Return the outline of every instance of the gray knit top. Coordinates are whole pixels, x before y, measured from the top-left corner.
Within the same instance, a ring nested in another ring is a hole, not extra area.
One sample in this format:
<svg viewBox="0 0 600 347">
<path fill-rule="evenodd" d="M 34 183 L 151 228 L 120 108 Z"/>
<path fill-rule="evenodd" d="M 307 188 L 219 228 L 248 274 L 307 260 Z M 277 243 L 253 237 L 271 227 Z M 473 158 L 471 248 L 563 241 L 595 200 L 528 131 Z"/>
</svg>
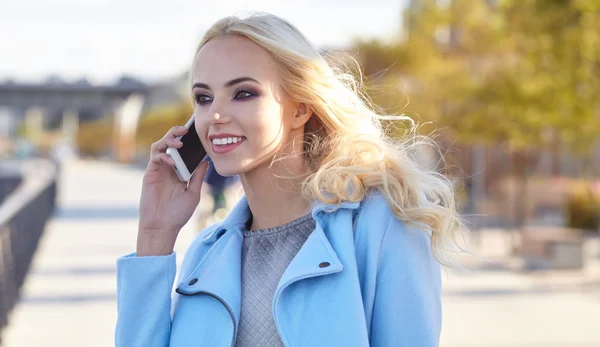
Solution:
<svg viewBox="0 0 600 347">
<path fill-rule="evenodd" d="M 275 327 L 272 311 L 272 303 L 277 286 L 281 277 L 288 266 L 315 227 L 315 222 L 310 214 L 308 214 L 287 224 L 274 228 L 250 231 L 245 229 L 242 250 L 242 272 L 241 277 L 242 289 L 241 308 L 236 347 L 259 347 L 284 346 Z"/>
</svg>

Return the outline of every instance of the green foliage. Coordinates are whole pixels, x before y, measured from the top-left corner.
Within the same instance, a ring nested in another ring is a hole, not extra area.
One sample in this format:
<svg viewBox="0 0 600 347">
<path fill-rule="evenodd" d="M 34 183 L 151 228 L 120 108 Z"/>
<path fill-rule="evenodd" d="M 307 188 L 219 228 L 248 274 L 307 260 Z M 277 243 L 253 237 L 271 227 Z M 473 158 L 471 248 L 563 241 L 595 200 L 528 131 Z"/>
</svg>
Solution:
<svg viewBox="0 0 600 347">
<path fill-rule="evenodd" d="M 594 231 L 600 230 L 600 196 L 591 191 L 587 185 L 576 186 L 569 195 L 566 208 L 566 212 L 568 219 L 567 223 L 569 227 Z"/>
</svg>

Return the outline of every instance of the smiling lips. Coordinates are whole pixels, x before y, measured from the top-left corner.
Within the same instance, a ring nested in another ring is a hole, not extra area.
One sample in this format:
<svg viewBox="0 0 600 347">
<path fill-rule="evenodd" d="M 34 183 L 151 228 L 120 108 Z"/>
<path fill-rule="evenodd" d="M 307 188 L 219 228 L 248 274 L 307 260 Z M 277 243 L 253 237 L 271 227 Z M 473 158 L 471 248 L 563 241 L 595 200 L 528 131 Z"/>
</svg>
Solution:
<svg viewBox="0 0 600 347">
<path fill-rule="evenodd" d="M 230 134 L 219 134 L 215 135 L 208 136 L 212 144 L 212 149 L 214 153 L 219 154 L 223 154 L 231 151 L 239 146 L 246 138 L 242 136 L 238 136 Z"/>
</svg>

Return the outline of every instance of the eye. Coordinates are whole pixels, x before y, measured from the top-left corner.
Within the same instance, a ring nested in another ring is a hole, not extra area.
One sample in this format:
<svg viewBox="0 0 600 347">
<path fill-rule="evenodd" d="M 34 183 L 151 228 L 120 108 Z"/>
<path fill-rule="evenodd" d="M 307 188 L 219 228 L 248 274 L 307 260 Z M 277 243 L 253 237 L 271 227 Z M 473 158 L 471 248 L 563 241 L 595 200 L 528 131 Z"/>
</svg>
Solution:
<svg viewBox="0 0 600 347">
<path fill-rule="evenodd" d="M 213 100 L 212 99 L 210 96 L 209 96 L 205 94 L 196 94 L 194 97 L 195 100 L 197 104 L 202 105 L 203 105 Z"/>
<path fill-rule="evenodd" d="M 253 91 L 242 90 L 238 90 L 235 95 L 235 99 L 245 99 L 250 98 L 256 96 L 256 93 L 252 92 Z"/>
</svg>

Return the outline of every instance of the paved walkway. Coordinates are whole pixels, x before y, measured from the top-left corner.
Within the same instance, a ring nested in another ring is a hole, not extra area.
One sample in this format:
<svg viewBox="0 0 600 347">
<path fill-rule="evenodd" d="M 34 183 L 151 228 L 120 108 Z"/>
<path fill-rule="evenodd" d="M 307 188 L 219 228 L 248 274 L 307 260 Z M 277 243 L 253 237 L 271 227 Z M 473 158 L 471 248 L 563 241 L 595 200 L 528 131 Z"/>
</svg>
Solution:
<svg viewBox="0 0 600 347">
<path fill-rule="evenodd" d="M 22 292 L 22 299 L 10 317 L 10 324 L 4 332 L 4 347 L 73 346 L 97 347 L 113 345 L 114 324 L 116 319 L 115 282 L 115 259 L 134 250 L 137 225 L 137 209 L 143 171 L 107 163 L 75 162 L 65 167 L 60 182 L 59 210 L 48 226 Z M 583 273 L 545 273 L 532 276 L 513 271 L 501 251 L 504 238 L 502 233 L 488 232 L 484 238 L 482 253 L 499 261 L 494 264 L 468 263 L 469 271 L 448 271 L 445 278 L 444 301 L 444 325 L 441 345 L 445 347 L 471 346 L 544 347 L 565 346 L 569 347 L 600 346 L 600 270 L 594 265 Z M 182 232 L 175 249 L 181 255 L 196 233 L 195 216 Z M 595 243 L 589 251 L 596 260 L 600 254 L 600 247 Z"/>
</svg>

